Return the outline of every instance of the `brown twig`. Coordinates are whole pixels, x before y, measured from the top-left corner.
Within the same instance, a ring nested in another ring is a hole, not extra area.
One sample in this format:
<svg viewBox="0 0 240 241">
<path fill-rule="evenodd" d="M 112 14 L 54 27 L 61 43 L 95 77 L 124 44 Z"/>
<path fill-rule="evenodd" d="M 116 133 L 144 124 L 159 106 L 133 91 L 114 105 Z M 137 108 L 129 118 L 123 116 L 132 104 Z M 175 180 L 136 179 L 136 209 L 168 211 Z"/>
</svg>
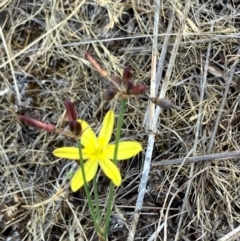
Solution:
<svg viewBox="0 0 240 241">
<path fill-rule="evenodd" d="M 182 164 L 180 163 L 184 162 L 184 164 L 197 162 L 206 161 L 210 161 L 218 159 L 224 159 L 235 158 L 240 156 L 240 151 L 232 151 L 230 152 L 224 152 L 220 153 L 203 155 L 194 157 L 182 158 L 178 158 L 176 159 L 159 161 L 152 163 L 152 166 L 158 166 L 171 165 Z"/>
</svg>

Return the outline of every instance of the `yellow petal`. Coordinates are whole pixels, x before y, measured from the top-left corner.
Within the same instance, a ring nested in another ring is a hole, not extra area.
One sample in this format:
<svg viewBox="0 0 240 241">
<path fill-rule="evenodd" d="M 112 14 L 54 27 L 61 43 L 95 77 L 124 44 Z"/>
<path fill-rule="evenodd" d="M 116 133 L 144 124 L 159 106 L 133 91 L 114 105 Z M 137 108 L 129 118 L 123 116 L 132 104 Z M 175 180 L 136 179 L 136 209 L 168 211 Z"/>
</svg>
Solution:
<svg viewBox="0 0 240 241">
<path fill-rule="evenodd" d="M 114 144 L 109 144 L 104 151 L 104 155 L 105 154 L 107 158 L 112 159 L 113 159 L 114 154 L 115 146 Z"/>
<path fill-rule="evenodd" d="M 61 158 L 64 158 L 72 160 L 77 160 L 81 159 L 79 157 L 79 152 L 78 148 L 74 147 L 61 147 L 63 148 L 58 148 L 53 151 L 54 156 Z M 84 148 L 82 151 L 83 155 L 83 159 L 88 159 L 88 157 L 84 150 Z"/>
<path fill-rule="evenodd" d="M 103 149 L 104 148 L 105 148 L 109 142 L 112 134 L 114 122 L 114 113 L 111 109 L 110 111 L 108 111 L 104 118 L 100 132 L 98 137 L 99 143 Z"/>
<path fill-rule="evenodd" d="M 84 168 L 86 179 L 87 182 L 91 181 L 96 174 L 98 166 L 98 162 L 92 160 L 88 160 L 85 164 L 84 162 Z M 83 186 L 84 184 L 82 173 L 82 171 L 80 167 L 76 172 L 71 180 L 71 188 L 73 192 L 75 192 Z"/>
<path fill-rule="evenodd" d="M 90 145 L 96 147 L 97 145 L 97 139 L 95 134 L 91 127 L 90 127 L 88 123 L 83 120 L 78 119 L 78 122 L 81 124 L 82 130 L 81 143 L 83 146 L 87 146 Z"/>
<path fill-rule="evenodd" d="M 120 186 L 121 182 L 121 177 L 120 172 L 116 165 L 110 160 L 108 159 L 104 159 L 106 160 L 100 160 L 99 163 L 100 166 L 103 171 L 108 178 L 111 179 L 115 186 Z"/>
<path fill-rule="evenodd" d="M 128 159 L 134 156 L 139 153 L 142 149 L 142 147 L 140 143 L 132 141 L 124 141 L 119 143 L 118 151 L 117 160 L 123 160 Z M 114 144 L 109 144 L 106 150 L 107 157 L 110 159 L 113 159 L 114 155 Z"/>
</svg>

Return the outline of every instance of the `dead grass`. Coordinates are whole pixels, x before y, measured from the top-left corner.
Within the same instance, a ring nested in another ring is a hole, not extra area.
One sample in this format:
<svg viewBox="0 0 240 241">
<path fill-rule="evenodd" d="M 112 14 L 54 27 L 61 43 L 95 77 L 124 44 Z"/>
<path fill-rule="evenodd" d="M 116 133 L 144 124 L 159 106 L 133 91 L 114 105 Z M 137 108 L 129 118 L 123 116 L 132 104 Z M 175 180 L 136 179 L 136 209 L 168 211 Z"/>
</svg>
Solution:
<svg viewBox="0 0 240 241">
<path fill-rule="evenodd" d="M 153 1 L 109 1 L 67 0 L 61 1 L 3 0 L 0 4 L 1 47 L 0 52 L 0 123 L 0 155 L 0 184 L 0 225 L 1 229 L 0 240 L 32 240 L 36 241 L 45 240 L 97 240 L 86 204 L 84 192 L 71 193 L 65 172 L 75 169 L 75 164 L 62 160 L 56 160 L 51 153 L 55 147 L 74 145 L 73 141 L 62 136 L 42 132 L 25 126 L 17 121 L 16 113 L 21 113 L 64 127 L 63 114 L 64 109 L 63 102 L 68 97 L 75 101 L 80 117 L 90 122 L 95 130 L 99 128 L 102 118 L 109 108 L 119 109 L 119 99 L 108 103 L 102 101 L 101 94 L 109 83 L 90 67 L 84 56 L 86 49 L 102 64 L 109 74 L 121 74 L 125 65 L 131 66 L 134 79 L 145 84 L 150 94 L 151 78 L 153 73 L 152 56 L 155 5 Z M 170 73 L 165 96 L 182 109 L 162 111 L 158 120 L 152 159 L 156 161 L 239 150 L 239 83 L 240 65 L 238 61 L 240 14 L 240 1 L 192 1 L 184 26 L 180 25 L 184 17 L 185 1 L 166 0 L 160 2 L 160 10 L 156 58 L 157 62 L 163 48 L 169 21 L 169 11 L 174 11 L 173 24 L 163 64 L 163 74 L 156 77 L 161 79 L 159 93 Z M 151 167 L 143 205 L 134 240 L 205 240 L 238 240 L 239 232 L 231 239 L 224 236 L 240 226 L 240 163 L 238 157 L 234 159 L 227 158 L 204 163 Z M 140 156 L 122 164 L 121 169 L 124 180 L 123 184 L 116 192 L 116 203 L 114 207 L 109 240 L 127 240 L 137 199 L 144 157 L 145 152 Z M 148 102 L 143 97 L 137 100 L 129 99 L 122 137 L 135 139 L 141 142 L 146 151 L 150 131 L 143 125 L 145 115 L 149 110 Z M 100 174 L 99 181 L 101 205 L 105 207 L 107 180 Z M 167 72 L 171 56 L 177 50 L 172 70 Z M 176 37 L 180 28 L 183 27 L 177 48 Z"/>
</svg>

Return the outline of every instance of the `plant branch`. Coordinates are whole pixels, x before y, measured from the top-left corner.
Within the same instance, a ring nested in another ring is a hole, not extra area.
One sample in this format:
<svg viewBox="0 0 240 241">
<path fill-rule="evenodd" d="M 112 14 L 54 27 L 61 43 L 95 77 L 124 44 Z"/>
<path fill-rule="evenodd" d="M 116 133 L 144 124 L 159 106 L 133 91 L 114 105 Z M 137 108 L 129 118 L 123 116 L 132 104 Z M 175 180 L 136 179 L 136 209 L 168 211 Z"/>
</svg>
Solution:
<svg viewBox="0 0 240 241">
<path fill-rule="evenodd" d="M 173 165 L 182 164 L 184 161 L 184 164 L 190 163 L 194 163 L 204 161 L 210 161 L 218 159 L 226 159 L 240 157 L 240 151 L 232 151 L 228 152 L 224 152 L 213 154 L 202 155 L 193 157 L 186 157 L 169 160 L 158 161 L 153 163 L 152 162 L 152 166 L 156 166 Z"/>
</svg>

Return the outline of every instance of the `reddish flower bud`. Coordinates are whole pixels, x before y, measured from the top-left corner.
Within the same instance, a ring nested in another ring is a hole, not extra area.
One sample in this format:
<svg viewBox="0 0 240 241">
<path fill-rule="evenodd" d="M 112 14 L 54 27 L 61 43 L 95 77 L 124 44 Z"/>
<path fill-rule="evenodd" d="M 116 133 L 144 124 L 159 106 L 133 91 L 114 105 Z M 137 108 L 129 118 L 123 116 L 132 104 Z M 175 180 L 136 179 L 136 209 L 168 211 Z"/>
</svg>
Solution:
<svg viewBox="0 0 240 241">
<path fill-rule="evenodd" d="M 80 123 L 78 121 L 74 120 L 72 121 L 70 121 L 69 124 L 69 128 L 70 130 L 74 135 L 79 136 L 82 132 L 82 127 Z"/>
<path fill-rule="evenodd" d="M 71 102 L 68 98 L 67 101 L 66 99 L 64 103 L 66 110 L 66 115 L 68 119 L 68 121 L 78 120 L 77 119 L 77 115 L 75 107 L 73 102 Z"/>
<path fill-rule="evenodd" d="M 141 84 L 137 84 L 137 85 L 133 87 L 129 90 L 129 94 L 135 95 L 139 95 L 144 94 L 146 90 L 145 86 Z"/>
<path fill-rule="evenodd" d="M 117 93 L 117 91 L 116 90 L 108 89 L 104 91 L 103 96 L 102 96 L 105 101 L 110 101 L 114 98 Z"/>
<path fill-rule="evenodd" d="M 35 128 L 44 130 L 48 132 L 54 132 L 56 131 L 56 127 L 52 124 L 48 124 L 37 120 L 30 117 L 28 117 L 23 115 L 19 115 L 17 116 L 19 120 L 29 126 L 31 126 Z"/>
<path fill-rule="evenodd" d="M 126 92 L 127 94 L 131 94 L 131 91 L 134 87 L 134 83 L 131 81 L 127 81 L 125 84 L 126 88 Z"/>
<path fill-rule="evenodd" d="M 123 71 L 123 78 L 122 78 L 124 83 L 127 83 L 130 79 L 131 76 L 130 67 L 126 66 Z"/>
<path fill-rule="evenodd" d="M 173 107 L 173 105 L 170 100 L 162 98 L 158 98 L 157 97 L 153 98 L 150 98 L 151 101 L 155 104 L 159 106 L 163 109 L 169 109 Z"/>
</svg>

